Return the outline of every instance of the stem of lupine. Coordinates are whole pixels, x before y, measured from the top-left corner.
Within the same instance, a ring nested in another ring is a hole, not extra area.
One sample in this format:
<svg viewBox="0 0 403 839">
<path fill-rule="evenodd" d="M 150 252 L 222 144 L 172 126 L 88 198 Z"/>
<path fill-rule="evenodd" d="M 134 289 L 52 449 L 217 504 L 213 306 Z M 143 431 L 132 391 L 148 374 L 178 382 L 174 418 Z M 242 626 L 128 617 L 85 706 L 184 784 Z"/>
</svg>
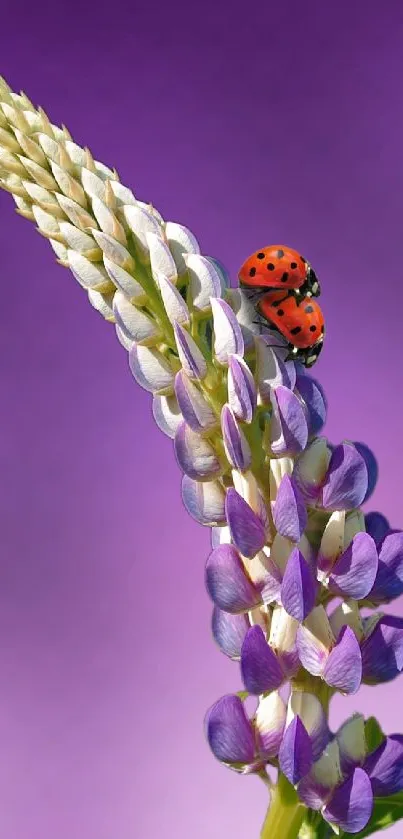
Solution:
<svg viewBox="0 0 403 839">
<path fill-rule="evenodd" d="M 261 839 L 275 839 L 275 837 L 280 839 L 297 839 L 306 813 L 306 809 L 300 802 L 297 793 L 281 772 L 277 784 L 273 792 L 271 801 L 261 834 Z"/>
</svg>

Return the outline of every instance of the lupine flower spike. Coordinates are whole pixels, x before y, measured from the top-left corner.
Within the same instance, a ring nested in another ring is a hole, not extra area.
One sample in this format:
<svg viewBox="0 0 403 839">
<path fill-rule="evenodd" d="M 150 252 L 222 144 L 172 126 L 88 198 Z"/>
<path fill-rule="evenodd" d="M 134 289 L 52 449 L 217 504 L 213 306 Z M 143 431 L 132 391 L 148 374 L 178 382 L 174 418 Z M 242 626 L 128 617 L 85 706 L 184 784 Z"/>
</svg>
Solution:
<svg viewBox="0 0 403 839">
<path fill-rule="evenodd" d="M 219 649 L 239 667 L 240 692 L 217 700 L 206 714 L 205 731 L 210 748 L 219 761 L 236 772 L 262 777 L 271 790 L 271 800 L 262 834 L 263 839 L 359 834 L 367 836 L 403 815 L 403 736 L 382 733 L 374 718 L 366 720 L 358 711 L 335 732 L 330 726 L 329 705 L 333 694 L 356 694 L 361 684 L 374 685 L 394 679 L 403 669 L 403 619 L 378 611 L 403 592 L 403 533 L 392 528 L 380 512 L 364 515 L 360 508 L 373 491 L 377 475 L 376 459 L 363 443 L 346 440 L 335 446 L 323 436 L 327 403 L 321 386 L 299 361 L 290 361 L 280 335 L 258 324 L 253 303 L 239 288 L 232 288 L 226 269 L 216 259 L 203 255 L 194 234 L 180 223 L 165 221 L 154 207 L 137 198 L 112 170 L 74 142 L 66 128 L 58 128 L 22 94 L 16 94 L 0 80 L 0 186 L 12 195 L 19 214 L 32 221 L 54 250 L 58 263 L 69 269 L 87 295 L 92 307 L 114 328 L 136 383 L 151 393 L 153 415 L 160 430 L 171 440 L 181 474 L 184 507 L 197 522 L 211 529 L 211 550 L 205 569 L 205 583 L 212 602 L 212 635 Z M 254 711 L 246 710 L 245 699 L 254 696 Z"/>
</svg>

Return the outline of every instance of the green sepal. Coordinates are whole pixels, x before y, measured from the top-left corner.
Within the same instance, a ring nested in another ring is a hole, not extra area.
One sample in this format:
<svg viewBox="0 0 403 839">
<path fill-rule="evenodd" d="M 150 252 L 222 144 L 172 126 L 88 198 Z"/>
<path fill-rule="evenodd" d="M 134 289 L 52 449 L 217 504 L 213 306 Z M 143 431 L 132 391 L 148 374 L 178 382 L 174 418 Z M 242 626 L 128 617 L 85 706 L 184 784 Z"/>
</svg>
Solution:
<svg viewBox="0 0 403 839">
<path fill-rule="evenodd" d="M 370 717 L 365 723 L 365 732 L 366 750 L 367 754 L 370 754 L 378 748 L 385 739 L 385 735 L 383 732 L 379 723 L 375 717 Z"/>
</svg>

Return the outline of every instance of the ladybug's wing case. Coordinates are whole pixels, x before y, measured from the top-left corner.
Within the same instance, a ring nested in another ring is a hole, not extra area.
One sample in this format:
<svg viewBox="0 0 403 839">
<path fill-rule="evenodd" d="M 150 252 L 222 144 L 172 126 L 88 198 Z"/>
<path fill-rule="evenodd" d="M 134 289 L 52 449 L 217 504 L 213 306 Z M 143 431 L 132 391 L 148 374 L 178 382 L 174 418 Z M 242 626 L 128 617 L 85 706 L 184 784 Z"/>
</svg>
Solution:
<svg viewBox="0 0 403 839">
<path fill-rule="evenodd" d="M 296 251 L 284 246 L 269 246 L 251 255 L 242 266 L 239 273 L 239 280 L 241 285 L 248 288 L 294 289 L 298 289 L 306 282 L 308 267 L 306 261 Z"/>
<path fill-rule="evenodd" d="M 278 292 L 269 292 L 262 297 L 257 306 L 259 313 L 269 322 L 273 324 L 289 343 L 298 348 L 304 348 L 311 347 L 320 340 L 324 332 L 324 321 L 322 312 L 318 304 L 310 298 L 303 298 L 298 304 L 293 296 L 285 297 Z"/>
</svg>

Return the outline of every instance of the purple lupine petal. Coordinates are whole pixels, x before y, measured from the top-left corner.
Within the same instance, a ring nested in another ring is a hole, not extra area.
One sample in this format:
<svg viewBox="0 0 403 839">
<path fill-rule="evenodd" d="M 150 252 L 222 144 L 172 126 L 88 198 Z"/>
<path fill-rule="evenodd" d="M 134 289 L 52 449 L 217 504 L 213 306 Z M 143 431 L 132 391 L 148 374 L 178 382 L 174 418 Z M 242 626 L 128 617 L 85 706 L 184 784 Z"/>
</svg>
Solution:
<svg viewBox="0 0 403 839">
<path fill-rule="evenodd" d="M 224 405 L 222 409 L 221 418 L 221 425 L 225 450 L 228 460 L 232 466 L 240 471 L 246 471 L 249 467 L 251 463 L 251 453 L 249 445 L 238 423 L 232 410 L 228 405 Z"/>
<path fill-rule="evenodd" d="M 193 382 L 189 379 L 184 370 L 180 370 L 176 375 L 175 380 L 175 393 L 180 410 L 187 424 L 195 431 L 203 431 L 212 428 L 218 424 L 217 418 L 213 410 L 200 391 Z"/>
<path fill-rule="evenodd" d="M 377 623 L 372 632 L 366 637 L 361 646 L 363 667 L 363 680 L 365 684 L 378 684 L 393 680 L 403 670 L 403 618 L 384 615 Z"/>
<path fill-rule="evenodd" d="M 215 606 L 213 610 L 212 621 L 212 629 L 213 637 L 219 648 L 224 654 L 236 661 L 240 660 L 242 645 L 246 634 L 250 626 L 249 620 L 246 614 L 230 614 L 222 610 Z"/>
<path fill-rule="evenodd" d="M 324 668 L 323 677 L 327 684 L 346 694 L 352 694 L 357 692 L 361 684 L 362 670 L 361 651 L 356 636 L 350 627 L 346 626 L 341 630 L 336 643 L 328 658 Z"/>
<path fill-rule="evenodd" d="M 252 725 L 245 712 L 243 704 L 240 698 L 234 695 L 226 695 L 220 699 L 211 707 L 207 713 L 205 722 L 207 738 L 211 749 L 218 760 L 228 764 L 249 764 L 253 762 L 255 754 L 255 738 Z"/>
<path fill-rule="evenodd" d="M 293 477 L 297 483 L 305 499 L 312 505 L 319 499 L 320 491 L 326 476 L 331 456 L 328 443 L 325 438 L 316 438 L 297 459 L 294 466 Z"/>
<path fill-rule="evenodd" d="M 175 396 L 159 396 L 155 395 L 153 399 L 152 409 L 154 420 L 161 431 L 167 436 L 174 439 L 177 430 L 183 419 Z"/>
<path fill-rule="evenodd" d="M 371 816 L 373 807 L 373 795 L 369 778 L 363 769 L 357 768 L 347 780 L 336 789 L 323 812 L 323 817 L 329 822 L 335 824 L 348 833 L 358 833 L 366 826 Z"/>
<path fill-rule="evenodd" d="M 203 380 L 207 372 L 207 365 L 203 354 L 193 338 L 185 328 L 178 323 L 174 323 L 174 328 L 175 338 L 180 361 L 185 372 L 191 378 Z"/>
<path fill-rule="evenodd" d="M 352 443 L 345 442 L 335 447 L 332 453 L 323 489 L 323 507 L 328 510 L 353 509 L 360 506 L 368 489 L 368 473 L 365 460 Z"/>
<path fill-rule="evenodd" d="M 239 288 L 229 288 L 226 293 L 226 298 L 230 304 L 236 316 L 242 332 L 244 342 L 245 350 L 253 350 L 255 345 L 254 343 L 255 337 L 259 332 L 259 327 L 256 323 L 256 311 L 254 306 L 247 298 L 244 292 Z"/>
<path fill-rule="evenodd" d="M 384 515 L 378 512 L 372 512 L 365 515 L 365 524 L 366 530 L 373 538 L 376 544 L 381 541 L 388 531 L 391 529 L 388 521 Z"/>
<path fill-rule="evenodd" d="M 320 433 L 326 421 L 327 407 L 327 401 L 321 386 L 316 380 L 307 375 L 297 375 L 296 383 L 296 387 L 305 404 L 307 414 L 308 428 L 310 437 Z"/>
<path fill-rule="evenodd" d="M 241 654 L 241 668 L 242 678 L 246 689 L 249 693 L 257 695 L 278 689 L 284 680 L 284 675 L 275 654 L 267 642 L 260 626 L 256 625 L 248 630 L 243 643 Z"/>
<path fill-rule="evenodd" d="M 248 557 L 252 557 L 261 550 L 264 545 L 266 540 L 265 529 L 260 519 L 245 500 L 241 497 L 235 489 L 231 487 L 227 491 L 225 502 L 225 507 L 228 524 L 230 528 L 232 539 L 242 555 Z"/>
<path fill-rule="evenodd" d="M 366 754 L 365 721 L 364 717 L 360 714 L 354 714 L 339 728 L 336 735 L 339 748 L 342 771 L 344 775 L 348 775 L 356 766 L 361 765 L 364 761 Z"/>
<path fill-rule="evenodd" d="M 299 716 L 296 715 L 285 731 L 279 751 L 279 765 L 281 770 L 291 784 L 295 785 L 299 783 L 303 777 L 309 773 L 313 763 L 312 743 L 307 731 Z"/>
<path fill-rule="evenodd" d="M 215 605 L 224 610 L 231 613 L 245 612 L 262 603 L 262 599 L 258 589 L 254 586 L 247 573 L 236 549 L 233 545 L 223 544 L 211 551 L 206 564 L 205 581 L 208 592 Z"/>
<path fill-rule="evenodd" d="M 220 364 L 227 365 L 231 355 L 237 354 L 242 356 L 244 352 L 244 344 L 240 326 L 233 311 L 227 302 L 217 297 L 211 297 L 211 303 L 213 318 L 214 342 L 214 353 L 215 357 Z"/>
<path fill-rule="evenodd" d="M 284 608 L 288 614 L 301 623 L 307 617 L 312 610 L 315 604 L 316 592 L 316 582 L 308 565 L 304 557 L 298 548 L 294 548 L 289 557 L 283 579 L 281 590 L 281 601 Z"/>
<path fill-rule="evenodd" d="M 185 475 L 182 480 L 182 499 L 187 512 L 197 521 L 201 524 L 209 526 L 214 526 L 226 524 L 225 511 L 225 492 L 221 484 L 217 481 L 208 482 L 202 483 L 194 480 Z"/>
<path fill-rule="evenodd" d="M 255 727 L 257 732 L 257 736 L 259 751 L 267 761 L 277 756 L 282 740 L 286 719 L 286 706 L 284 701 L 277 691 L 274 691 L 265 697 L 261 697 L 255 715 Z"/>
<path fill-rule="evenodd" d="M 374 585 L 369 595 L 369 599 L 374 603 L 387 602 L 400 596 L 403 592 L 403 531 L 393 531 L 388 533 L 378 544 L 379 556 L 379 563 Z"/>
<path fill-rule="evenodd" d="M 318 676 L 322 675 L 331 647 L 334 643 L 334 639 L 327 615 L 323 605 L 315 607 L 309 616 L 305 624 L 298 628 L 297 639 L 297 649 L 301 663 L 306 670 L 313 675 Z"/>
<path fill-rule="evenodd" d="M 375 751 L 369 755 L 363 766 L 370 778 L 371 783 L 374 796 L 379 797 L 390 796 L 403 790 L 403 736 L 396 734 L 387 737 Z"/>
<path fill-rule="evenodd" d="M 286 454 L 295 455 L 300 453 L 306 446 L 308 439 L 308 428 L 303 407 L 299 399 L 292 391 L 285 387 L 279 386 L 273 390 L 271 399 L 272 403 L 273 412 L 271 420 L 271 449 L 276 454 Z"/>
<path fill-rule="evenodd" d="M 263 404 L 270 404 L 273 389 L 281 385 L 292 391 L 295 385 L 296 379 L 295 366 L 291 363 L 286 363 L 274 349 L 268 346 L 262 338 L 258 337 L 255 342 L 256 350 L 256 376 L 260 397 Z"/>
<path fill-rule="evenodd" d="M 329 579 L 329 590 L 336 594 L 342 594 L 357 600 L 364 598 L 372 589 L 377 574 L 378 564 L 378 554 L 374 540 L 366 533 L 362 532 L 356 534 L 347 549 L 337 560 L 333 566 Z"/>
<path fill-rule="evenodd" d="M 223 294 L 230 286 L 231 282 L 230 276 L 228 271 L 221 261 L 214 257 L 209 256 L 209 261 L 213 266 L 216 270 L 220 278 L 221 286 L 221 290 Z"/>
<path fill-rule="evenodd" d="M 144 389 L 156 394 L 172 394 L 173 390 L 174 376 L 171 366 L 165 357 L 159 351 L 133 343 L 129 353 L 129 363 L 130 369 L 137 383 Z"/>
<path fill-rule="evenodd" d="M 257 395 L 256 388 L 253 376 L 247 365 L 240 355 L 230 355 L 228 361 L 228 402 L 234 413 L 237 418 L 242 421 L 248 423 L 252 421 L 257 402 Z"/>
<path fill-rule="evenodd" d="M 211 528 L 211 547 L 213 548 L 217 547 L 222 544 L 231 544 L 231 538 L 229 529 L 227 525 L 220 527 L 215 527 Z"/>
<path fill-rule="evenodd" d="M 206 257 L 196 254 L 183 254 L 183 258 L 189 273 L 189 288 L 190 294 L 194 308 L 200 311 L 208 311 L 210 308 L 210 297 L 219 297 L 221 293 L 221 282 L 219 274 L 211 261 Z"/>
<path fill-rule="evenodd" d="M 249 573 L 261 592 L 262 597 L 264 604 L 269 604 L 279 600 L 282 580 L 282 575 L 279 568 L 273 560 L 261 550 L 250 562 L 249 567 Z"/>
<path fill-rule="evenodd" d="M 354 442 L 353 444 L 364 460 L 367 468 L 368 478 L 368 487 L 362 503 L 365 503 L 372 494 L 375 488 L 378 478 L 379 470 L 377 461 L 374 454 L 366 444 L 359 442 Z"/>
<path fill-rule="evenodd" d="M 184 421 L 179 426 L 175 435 L 174 448 L 177 462 L 181 470 L 188 476 L 193 479 L 200 481 L 208 481 L 220 476 L 223 470 L 220 462 L 211 444 L 199 434 L 191 429 Z"/>
<path fill-rule="evenodd" d="M 310 738 L 312 746 L 312 753 L 314 761 L 318 759 L 328 744 L 331 737 L 325 712 L 321 703 L 318 698 L 314 695 L 301 690 L 293 690 L 289 698 L 288 709 L 287 722 L 290 722 L 296 715 L 300 718 Z"/>
<path fill-rule="evenodd" d="M 273 515 L 274 523 L 278 532 L 284 537 L 289 539 L 294 542 L 299 542 L 305 529 L 307 522 L 307 513 L 304 501 L 301 493 L 297 485 L 287 473 L 282 479 L 279 486 L 273 509 Z"/>
</svg>

